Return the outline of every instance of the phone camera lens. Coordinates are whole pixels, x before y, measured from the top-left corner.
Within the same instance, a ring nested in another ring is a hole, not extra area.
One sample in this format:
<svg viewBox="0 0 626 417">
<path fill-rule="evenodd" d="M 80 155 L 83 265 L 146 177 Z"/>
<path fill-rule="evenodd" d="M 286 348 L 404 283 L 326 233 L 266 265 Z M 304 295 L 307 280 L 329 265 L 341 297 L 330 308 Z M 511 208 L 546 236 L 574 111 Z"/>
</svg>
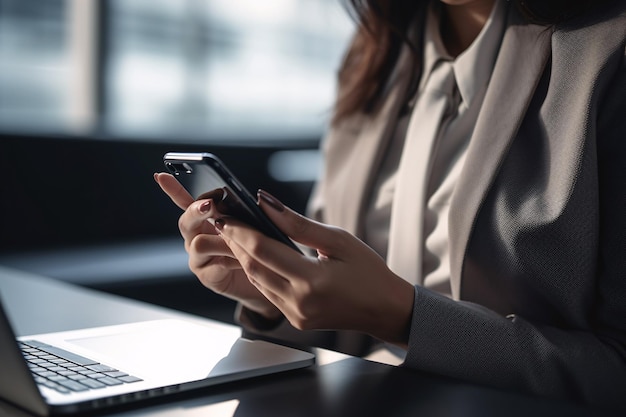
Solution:
<svg viewBox="0 0 626 417">
<path fill-rule="evenodd" d="M 165 165 L 167 170 L 171 173 L 175 175 L 179 174 L 174 164 L 170 162 L 166 162 Z"/>
</svg>

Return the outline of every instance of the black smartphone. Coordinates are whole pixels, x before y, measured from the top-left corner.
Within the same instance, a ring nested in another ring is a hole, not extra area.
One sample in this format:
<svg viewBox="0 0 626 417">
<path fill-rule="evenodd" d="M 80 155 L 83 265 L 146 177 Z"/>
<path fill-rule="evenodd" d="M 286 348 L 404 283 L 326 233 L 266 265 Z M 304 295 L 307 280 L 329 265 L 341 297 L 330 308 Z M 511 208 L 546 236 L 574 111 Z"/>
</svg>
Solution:
<svg viewBox="0 0 626 417">
<path fill-rule="evenodd" d="M 219 211 L 227 215 L 235 217 L 256 228 L 266 235 L 284 243 L 295 250 L 301 252 L 291 239 L 281 231 L 274 224 L 260 208 L 257 204 L 255 199 L 225 165 L 214 155 L 210 153 L 183 153 L 169 152 L 164 155 L 163 160 L 167 171 L 172 174 L 191 195 L 195 199 L 213 198 Z"/>
</svg>

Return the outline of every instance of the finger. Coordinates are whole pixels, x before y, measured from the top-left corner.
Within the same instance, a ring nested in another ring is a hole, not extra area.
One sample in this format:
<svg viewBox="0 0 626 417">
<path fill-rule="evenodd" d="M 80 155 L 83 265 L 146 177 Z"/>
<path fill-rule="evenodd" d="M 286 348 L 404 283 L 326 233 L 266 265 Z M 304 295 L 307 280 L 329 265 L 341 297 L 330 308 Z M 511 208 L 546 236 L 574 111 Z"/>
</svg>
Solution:
<svg viewBox="0 0 626 417">
<path fill-rule="evenodd" d="M 190 257 L 189 264 L 192 269 L 200 269 L 208 265 L 220 265 L 227 269 L 240 269 L 241 267 L 228 246 L 220 236 L 205 234 L 200 234 L 192 239 L 188 247 Z"/>
<path fill-rule="evenodd" d="M 195 237 L 201 234 L 211 234 L 216 235 L 217 233 L 214 227 L 207 221 L 210 216 L 210 210 L 211 200 L 201 200 L 193 203 L 187 207 L 187 208 L 179 218 L 178 223 L 178 227 L 181 234 L 185 241 L 185 248 L 189 253 L 191 242 Z"/>
<path fill-rule="evenodd" d="M 208 219 L 224 217 L 223 213 L 219 212 L 213 200 L 198 200 L 189 205 L 185 211 L 180 217 L 178 222 L 178 226 L 181 234 L 185 240 L 186 249 L 189 250 L 188 246 L 197 235 L 206 233 L 214 235 L 218 233 Z"/>
<path fill-rule="evenodd" d="M 250 280 L 253 286 L 268 300 L 276 307 L 280 310 L 281 313 L 286 316 L 288 313 L 288 305 L 279 295 L 265 287 L 259 282 L 254 280 Z"/>
<path fill-rule="evenodd" d="M 240 244 L 226 235 L 222 234 L 222 237 L 228 245 L 233 254 L 237 259 L 248 277 L 250 281 L 254 285 L 264 289 L 264 290 L 275 294 L 281 298 L 289 293 L 291 287 L 289 281 L 279 274 L 265 266 L 263 262 L 253 255 L 250 254 L 248 248 Z M 239 226 L 233 226 L 233 228 L 239 227 L 256 236 L 265 240 L 271 240 L 281 245 L 287 250 L 291 252 L 297 253 L 283 244 L 266 237 L 243 223 L 231 218 L 227 221 L 234 223 L 238 223 Z M 220 222 L 217 222 L 216 228 L 221 228 Z"/>
<path fill-rule="evenodd" d="M 190 242 L 190 248 L 192 252 L 209 256 L 226 256 L 234 258 L 232 252 L 222 237 L 211 234 L 199 234 Z"/>
<path fill-rule="evenodd" d="M 215 220 L 215 227 L 220 233 L 242 265 L 244 270 L 249 269 L 251 274 L 264 286 L 282 296 L 286 290 L 281 282 L 276 283 L 265 281 L 266 275 L 257 274 L 255 268 L 259 270 L 266 269 L 282 279 L 288 281 L 289 285 L 305 277 L 314 277 L 316 273 L 312 265 L 312 259 L 303 255 L 284 244 L 263 234 L 256 229 L 234 218 L 221 218 Z M 270 279 L 274 277 L 267 275 Z"/>
<path fill-rule="evenodd" d="M 295 241 L 317 250 L 322 254 L 329 257 L 338 256 L 342 251 L 341 249 L 345 247 L 345 240 L 347 233 L 341 229 L 323 224 L 307 218 L 297 213 L 284 205 L 277 199 L 270 194 L 263 190 L 259 190 L 257 194 L 259 205 L 275 224 L 282 231 Z"/>
<path fill-rule="evenodd" d="M 167 194 L 176 205 L 185 211 L 188 206 L 194 202 L 193 198 L 177 180 L 174 176 L 168 173 L 155 173 L 154 178 L 163 191 Z"/>
</svg>

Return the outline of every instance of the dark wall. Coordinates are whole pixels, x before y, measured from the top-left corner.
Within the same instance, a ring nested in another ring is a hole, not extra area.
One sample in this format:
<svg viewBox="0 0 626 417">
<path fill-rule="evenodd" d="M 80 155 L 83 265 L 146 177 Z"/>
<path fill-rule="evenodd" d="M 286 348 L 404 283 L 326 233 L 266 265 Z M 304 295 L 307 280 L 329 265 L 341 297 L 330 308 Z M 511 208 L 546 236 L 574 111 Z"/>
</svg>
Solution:
<svg viewBox="0 0 626 417">
<path fill-rule="evenodd" d="M 155 171 L 163 171 L 162 156 L 167 151 L 205 151 L 217 154 L 252 192 L 259 188 L 267 189 L 296 210 L 303 211 L 313 183 L 279 183 L 268 175 L 267 160 L 275 151 L 285 149 L 284 143 L 243 146 L 239 144 L 187 145 L 173 143 L 76 138 L 48 136 L 0 134 L 0 166 L 2 170 L 0 217 L 0 250 L 2 254 L 52 248 L 107 244 L 124 241 L 178 236 L 177 221 L 180 211 L 160 190 L 151 176 Z M 316 148 L 317 139 L 295 141 L 289 148 Z"/>
</svg>

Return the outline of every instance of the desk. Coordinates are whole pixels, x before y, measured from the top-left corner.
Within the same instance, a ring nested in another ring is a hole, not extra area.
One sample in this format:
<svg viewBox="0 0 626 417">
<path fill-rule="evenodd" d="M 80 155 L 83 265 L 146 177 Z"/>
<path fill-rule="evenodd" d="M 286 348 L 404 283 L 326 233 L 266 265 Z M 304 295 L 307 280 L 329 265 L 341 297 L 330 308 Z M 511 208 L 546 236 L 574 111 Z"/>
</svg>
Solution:
<svg viewBox="0 0 626 417">
<path fill-rule="evenodd" d="M 427 374 L 324 351 L 320 351 L 318 364 L 310 368 L 211 387 L 144 403 L 125 406 L 97 413 L 102 416 L 147 417 L 246 416 L 343 416 L 481 416 L 606 416 L 617 415 L 609 412 L 583 408 L 574 405 L 500 391 Z M 86 327 L 174 317 L 202 321 L 207 320 L 175 311 L 86 289 L 34 275 L 0 267 L 0 293 L 17 335 L 76 329 Z M 6 404 L 0 404 L 0 414 L 18 415 Z"/>
</svg>

